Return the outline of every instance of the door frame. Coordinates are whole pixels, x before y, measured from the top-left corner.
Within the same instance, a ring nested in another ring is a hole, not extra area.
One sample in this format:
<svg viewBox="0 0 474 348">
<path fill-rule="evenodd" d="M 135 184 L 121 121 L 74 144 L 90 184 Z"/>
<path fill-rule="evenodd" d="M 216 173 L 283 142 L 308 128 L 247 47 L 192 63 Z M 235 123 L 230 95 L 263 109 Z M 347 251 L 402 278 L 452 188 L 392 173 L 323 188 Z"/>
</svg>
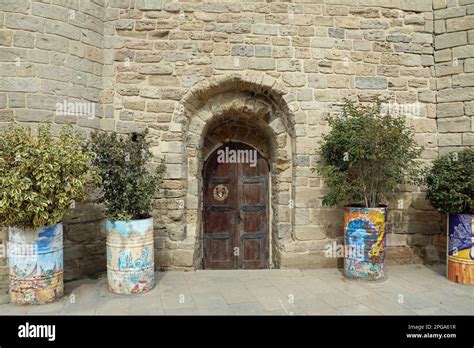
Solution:
<svg viewBox="0 0 474 348">
<path fill-rule="evenodd" d="M 205 217 L 204 204 L 205 174 L 206 164 L 209 158 L 221 147 L 227 143 L 240 143 L 249 146 L 257 151 L 265 161 L 268 167 L 267 181 L 268 185 L 267 200 L 267 206 L 268 212 L 267 216 L 268 242 L 268 255 L 266 269 L 271 269 L 274 267 L 273 260 L 273 230 L 272 226 L 273 220 L 273 212 L 272 197 L 273 193 L 272 182 L 272 164 L 268 157 L 252 144 L 242 141 L 234 139 L 230 139 L 227 141 L 218 143 L 207 153 L 206 157 L 202 159 L 201 168 L 199 171 L 199 210 L 200 232 L 199 230 L 200 248 L 199 252 L 200 254 L 199 258 L 200 269 L 204 269 L 204 251 Z"/>
</svg>

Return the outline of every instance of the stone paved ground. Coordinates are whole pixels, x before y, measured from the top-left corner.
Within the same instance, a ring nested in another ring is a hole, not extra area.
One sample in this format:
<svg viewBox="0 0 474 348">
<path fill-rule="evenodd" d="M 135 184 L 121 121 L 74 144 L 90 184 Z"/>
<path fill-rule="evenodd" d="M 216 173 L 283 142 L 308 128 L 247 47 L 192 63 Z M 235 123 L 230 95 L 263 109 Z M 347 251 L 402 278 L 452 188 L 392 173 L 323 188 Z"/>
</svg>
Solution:
<svg viewBox="0 0 474 348">
<path fill-rule="evenodd" d="M 66 296 L 60 301 L 49 305 L 39 306 L 26 306 L 0 305 L 0 314 L 14 315 L 35 314 L 115 315 L 124 314 L 138 315 L 219 314 L 259 315 L 264 314 L 289 315 L 376 314 L 439 315 L 462 314 L 474 314 L 474 287 L 452 283 L 446 279 L 444 266 L 405 265 L 388 267 L 388 280 L 378 283 L 365 283 L 349 281 L 336 269 L 298 270 L 261 270 L 170 272 L 157 272 L 157 285 L 150 293 L 128 297 L 111 294 L 106 287 L 106 278 L 80 280 L 65 284 Z"/>
</svg>

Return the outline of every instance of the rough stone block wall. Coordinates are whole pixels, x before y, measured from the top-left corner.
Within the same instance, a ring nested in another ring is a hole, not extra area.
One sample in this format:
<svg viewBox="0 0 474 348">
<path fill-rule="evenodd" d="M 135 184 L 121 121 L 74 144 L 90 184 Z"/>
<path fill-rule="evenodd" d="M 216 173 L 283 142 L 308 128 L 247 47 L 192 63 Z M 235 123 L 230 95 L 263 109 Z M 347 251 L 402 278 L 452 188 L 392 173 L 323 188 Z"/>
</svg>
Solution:
<svg viewBox="0 0 474 348">
<path fill-rule="evenodd" d="M 200 200 L 200 168 L 203 158 L 202 146 L 210 127 L 232 114 L 264 115 L 267 108 L 272 110 L 268 124 L 262 124 L 270 139 L 272 172 L 272 225 L 273 267 L 328 267 L 336 265 L 336 258 L 325 258 L 323 250 L 329 243 L 342 241 L 342 209 L 322 207 L 321 200 L 326 191 L 324 181 L 310 170 L 319 160 L 315 154 L 321 134 L 328 131 L 326 115 L 338 113 L 343 97 L 360 102 L 370 102 L 381 96 L 398 106 L 415 105 L 420 109 L 404 109 L 404 115 L 415 130 L 417 143 L 424 148 L 422 159 L 428 162 L 436 158 L 440 151 L 472 145 L 473 116 L 472 69 L 472 0 L 305 0 L 290 2 L 181 1 L 137 0 L 46 1 L 8 0 L 0 7 L 0 129 L 14 122 L 34 128 L 41 123 L 51 123 L 56 131 L 63 123 L 71 123 L 86 133 L 94 128 L 125 133 L 149 128 L 155 161 L 165 158 L 167 170 L 164 188 L 154 202 L 156 266 L 165 269 L 198 267 L 202 235 Z M 433 211 L 418 187 L 404 186 L 389 200 L 391 230 L 388 236 L 387 258 L 389 262 L 419 262 L 423 260 L 439 260 L 445 249 L 445 238 L 441 233 L 442 217 Z M 101 211 L 90 203 L 79 206 L 66 221 L 65 232 L 66 277 L 70 279 L 105 269 L 105 250 Z M 95 103 L 95 117 L 55 115 L 55 104 L 64 100 Z"/>
<path fill-rule="evenodd" d="M 86 131 L 100 128 L 104 118 L 104 113 L 100 101 L 102 97 L 103 41 L 105 1 L 79 1 L 55 0 L 38 2 L 26 0 L 5 0 L 0 2 L 0 131 L 4 130 L 13 122 L 30 128 L 35 132 L 39 124 L 50 123 L 55 134 L 65 124 L 73 124 Z M 105 246 L 95 249 L 98 240 L 95 234 L 85 230 L 87 226 L 97 230 L 93 222 L 81 226 L 65 224 L 64 254 L 65 258 L 65 278 L 69 279 L 100 271 L 105 270 Z M 79 105 L 85 102 L 95 108 L 94 117 L 84 116 L 72 113 L 67 115 L 56 113 L 58 103 L 63 104 L 69 102 Z M 7 259 L 0 258 L 0 299 L 8 283 Z M 0 239 L 6 244 L 8 235 L 0 232 Z M 94 220 L 94 216 L 87 216 L 87 219 Z"/>
<path fill-rule="evenodd" d="M 164 157 L 169 165 L 167 179 L 168 196 L 158 202 L 157 222 L 161 231 L 157 240 L 157 263 L 166 266 L 190 266 L 194 247 L 192 241 L 199 236 L 199 218 L 194 225 L 179 207 L 179 201 L 186 198 L 185 176 L 188 169 L 182 145 L 189 136 L 183 133 L 188 122 L 178 111 L 183 97 L 189 89 L 205 90 L 201 94 L 211 93 L 200 86 L 215 77 L 243 73 L 263 73 L 281 83 L 286 90 L 285 100 L 291 108 L 295 145 L 292 152 L 294 167 L 293 181 L 287 188 L 286 199 L 293 198 L 294 208 L 279 204 L 279 217 L 288 216 L 278 232 L 280 258 L 277 265 L 286 267 L 335 266 L 335 260 L 327 259 L 322 251 L 334 238 L 341 242 L 342 224 L 342 210 L 321 207 L 321 199 L 325 192 L 324 183 L 309 169 L 319 161 L 315 155 L 318 139 L 327 129 L 324 115 L 337 112 L 343 97 L 367 103 L 381 96 L 400 104 L 421 103 L 421 115 L 408 115 L 420 146 L 424 146 L 423 158 L 429 161 L 438 156 L 433 51 L 433 15 L 431 1 L 412 2 L 408 1 L 340 1 L 293 3 L 179 2 L 175 1 L 157 2 L 111 2 L 106 10 L 104 68 L 116 74 L 105 78 L 112 94 L 117 131 L 125 132 L 151 127 L 157 154 Z M 388 240 L 388 258 L 400 262 L 413 262 L 429 255 L 436 258 L 438 253 L 434 245 L 440 230 L 440 217 L 427 206 L 422 192 L 413 187 L 403 187 L 390 205 L 392 230 Z M 191 136 L 200 136 L 189 127 Z"/>
<path fill-rule="evenodd" d="M 13 121 L 34 128 L 40 123 L 52 123 L 57 130 L 61 124 L 70 123 L 85 127 L 100 128 L 100 121 L 103 115 L 100 105 L 102 86 L 102 62 L 103 58 L 102 47 L 104 7 L 104 1 L 73 1 L 57 0 L 42 2 L 35 2 L 24 0 L 8 0 L 2 2 L 0 16 L 1 33 L 0 38 L 0 67 L 1 71 L 0 92 L 1 109 L 0 118 L 1 124 Z M 64 101 L 77 102 L 87 101 L 95 104 L 95 119 L 71 115 L 56 115 L 56 104 Z"/>
<path fill-rule="evenodd" d="M 101 209 L 91 202 L 84 202 L 82 203 L 77 203 L 75 208 L 64 220 L 64 276 L 66 280 L 76 279 L 84 276 L 89 275 L 106 270 L 106 236 L 104 220 L 104 215 Z"/>
<path fill-rule="evenodd" d="M 474 146 L 474 6 L 474 0 L 460 0 L 456 2 L 442 0 L 433 2 L 434 14 L 434 30 L 435 50 L 434 54 L 435 66 L 435 72 L 437 80 L 437 117 L 439 149 L 441 154 L 462 150 L 462 148 Z"/>
</svg>

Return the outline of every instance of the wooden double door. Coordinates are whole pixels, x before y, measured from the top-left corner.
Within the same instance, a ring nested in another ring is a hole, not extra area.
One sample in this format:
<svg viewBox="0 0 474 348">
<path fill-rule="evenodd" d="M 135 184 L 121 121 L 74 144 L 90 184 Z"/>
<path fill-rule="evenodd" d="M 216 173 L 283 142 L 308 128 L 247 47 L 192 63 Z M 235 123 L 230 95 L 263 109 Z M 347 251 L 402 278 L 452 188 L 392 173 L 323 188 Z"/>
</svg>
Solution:
<svg viewBox="0 0 474 348">
<path fill-rule="evenodd" d="M 204 252 L 203 265 L 205 269 L 255 269 L 268 268 L 269 262 L 269 234 L 268 221 L 269 217 L 268 192 L 269 169 L 267 161 L 252 147 L 242 143 L 232 142 L 223 145 L 211 154 L 203 168 L 204 188 L 204 208 L 203 206 L 204 238 L 203 244 Z"/>
</svg>

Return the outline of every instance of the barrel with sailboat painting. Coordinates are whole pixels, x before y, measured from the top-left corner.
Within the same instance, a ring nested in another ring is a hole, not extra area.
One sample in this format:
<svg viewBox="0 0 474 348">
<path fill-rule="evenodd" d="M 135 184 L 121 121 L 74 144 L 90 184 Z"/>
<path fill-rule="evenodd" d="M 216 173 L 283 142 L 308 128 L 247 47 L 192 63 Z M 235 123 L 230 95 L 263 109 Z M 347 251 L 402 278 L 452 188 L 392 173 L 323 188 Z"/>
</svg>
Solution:
<svg viewBox="0 0 474 348">
<path fill-rule="evenodd" d="M 50 303 L 62 297 L 64 292 L 63 279 L 63 227 L 61 223 L 55 225 L 43 227 L 33 231 L 29 231 L 14 227 L 9 227 L 9 237 L 8 250 L 10 281 L 10 303 L 15 304 L 25 305 L 34 304 L 45 304 Z"/>
</svg>

